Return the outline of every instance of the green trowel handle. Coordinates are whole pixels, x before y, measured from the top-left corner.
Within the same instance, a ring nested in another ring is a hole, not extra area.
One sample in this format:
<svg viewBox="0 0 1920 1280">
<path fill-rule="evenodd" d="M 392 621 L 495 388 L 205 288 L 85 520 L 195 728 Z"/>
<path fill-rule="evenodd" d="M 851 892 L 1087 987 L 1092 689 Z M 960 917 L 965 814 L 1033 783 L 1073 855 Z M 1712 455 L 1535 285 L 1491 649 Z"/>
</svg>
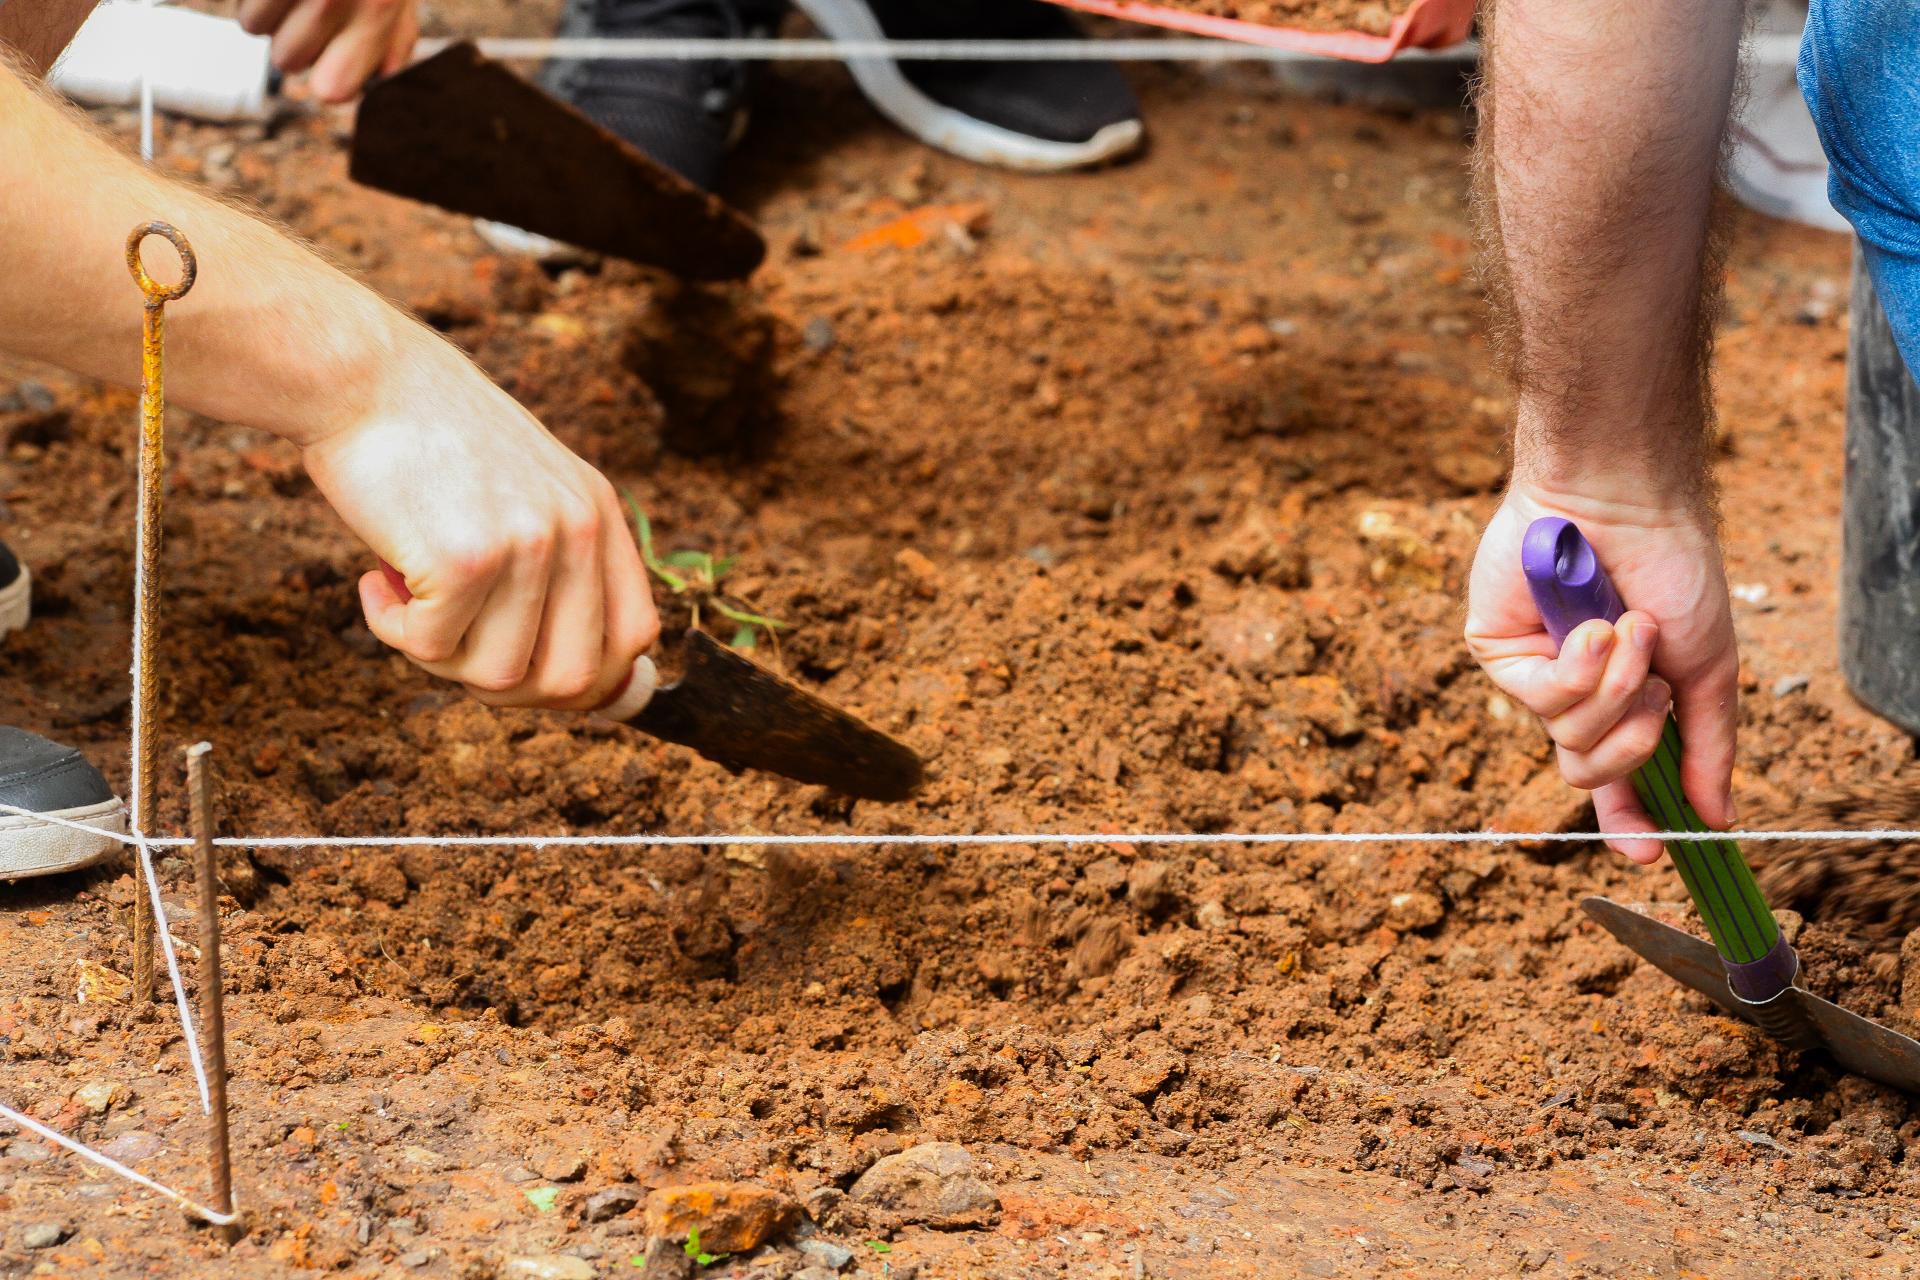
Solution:
<svg viewBox="0 0 1920 1280">
<path fill-rule="evenodd" d="M 1782 935 L 1751 870 L 1735 841 L 1716 837 L 1695 841 L 1670 840 L 1666 846 L 1727 969 L 1729 984 L 1736 995 L 1754 1004 L 1770 1000 L 1792 985 L 1798 971 L 1797 957 Z M 1582 622 L 1597 618 L 1615 621 L 1625 610 L 1589 544 L 1570 521 L 1548 516 L 1532 523 L 1523 542 L 1523 570 L 1548 629 L 1559 644 Z M 1711 833 L 1684 795 L 1680 771 L 1682 746 L 1676 721 L 1669 715 L 1653 758 L 1631 776 L 1635 791 L 1661 830 Z"/>
</svg>

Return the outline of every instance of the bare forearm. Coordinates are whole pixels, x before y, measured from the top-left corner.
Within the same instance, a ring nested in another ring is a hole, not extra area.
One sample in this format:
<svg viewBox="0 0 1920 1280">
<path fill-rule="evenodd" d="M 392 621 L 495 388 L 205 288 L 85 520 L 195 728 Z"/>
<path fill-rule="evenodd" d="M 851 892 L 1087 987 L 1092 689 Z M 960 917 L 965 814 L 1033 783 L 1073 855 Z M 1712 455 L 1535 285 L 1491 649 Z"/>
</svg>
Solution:
<svg viewBox="0 0 1920 1280">
<path fill-rule="evenodd" d="M 173 402 L 214 417 L 267 429 L 304 445 L 368 414 L 400 361 L 456 359 L 444 344 L 302 246 L 256 219 L 149 171 L 5 67 L 0 69 L 0 173 L 33 176 L 0 186 L 0 348 L 127 385 L 138 381 L 141 297 L 125 266 L 121 248 L 131 228 L 152 218 L 172 222 L 193 242 L 201 268 L 192 294 L 169 309 L 169 394 Z M 148 267 L 156 279 L 171 280 L 177 271 L 163 242 L 148 241 Z"/>
<path fill-rule="evenodd" d="M 1518 393 L 1515 479 L 1611 502 L 1705 491 L 1704 434 L 1710 414 L 1705 377 L 1716 283 L 1710 268 L 1710 220 L 1715 173 L 1736 73 L 1743 7 L 1735 0 L 1499 0 L 1489 60 L 1490 92 L 1480 145 L 1481 212 L 1501 344 Z"/>
</svg>

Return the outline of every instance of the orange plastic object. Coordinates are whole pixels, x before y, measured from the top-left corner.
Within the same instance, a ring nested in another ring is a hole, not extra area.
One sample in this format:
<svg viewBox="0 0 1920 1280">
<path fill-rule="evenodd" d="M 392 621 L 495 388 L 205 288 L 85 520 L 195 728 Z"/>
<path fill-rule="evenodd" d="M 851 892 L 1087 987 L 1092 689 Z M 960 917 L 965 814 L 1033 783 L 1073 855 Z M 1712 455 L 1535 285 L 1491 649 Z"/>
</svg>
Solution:
<svg viewBox="0 0 1920 1280">
<path fill-rule="evenodd" d="M 1326 31 L 1274 26 L 1199 14 L 1139 0 L 1053 0 L 1058 4 L 1092 13 L 1207 36 L 1359 62 L 1385 62 L 1405 48 L 1444 48 L 1469 37 L 1476 0 L 1418 0 L 1396 19 L 1388 34 L 1378 35 L 1349 31 Z"/>
</svg>

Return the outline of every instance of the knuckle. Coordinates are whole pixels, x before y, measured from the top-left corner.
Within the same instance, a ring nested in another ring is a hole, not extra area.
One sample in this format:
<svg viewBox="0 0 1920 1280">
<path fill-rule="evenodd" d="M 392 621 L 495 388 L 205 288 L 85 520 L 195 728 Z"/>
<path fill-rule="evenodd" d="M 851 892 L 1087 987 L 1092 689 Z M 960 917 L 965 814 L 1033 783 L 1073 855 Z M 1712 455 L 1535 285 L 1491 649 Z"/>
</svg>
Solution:
<svg viewBox="0 0 1920 1280">
<path fill-rule="evenodd" d="M 453 658 L 458 648 L 458 640 L 434 638 L 415 642 L 411 644 L 404 650 L 410 658 L 426 663 L 443 663 Z"/>
<path fill-rule="evenodd" d="M 515 530 L 510 539 L 514 558 L 523 560 L 544 562 L 551 556 L 555 543 L 555 535 L 551 526 L 546 524 L 530 523 Z"/>
<path fill-rule="evenodd" d="M 482 669 L 465 673 L 461 682 L 474 690 L 491 694 L 505 694 L 518 689 L 524 681 L 524 673 Z"/>
<path fill-rule="evenodd" d="M 496 543 L 476 542 L 455 548 L 447 554 L 446 561 L 449 575 L 456 583 L 473 583 L 488 580 L 497 575 L 505 563 L 507 553 L 504 547 Z"/>
<path fill-rule="evenodd" d="M 602 529 L 602 519 L 599 511 L 592 503 L 582 502 L 568 507 L 559 518 L 562 534 L 571 550 L 579 550 L 597 543 Z"/>
<path fill-rule="evenodd" d="M 1591 762 L 1582 758 L 1563 755 L 1560 762 L 1561 773 L 1568 785 L 1582 791 L 1593 791 L 1607 784 L 1611 779 Z"/>
<path fill-rule="evenodd" d="M 600 681 L 600 672 L 595 668 L 580 667 L 567 669 L 553 673 L 543 684 L 542 693 L 545 699 L 556 702 L 573 702 L 584 698 L 595 690 Z"/>
</svg>

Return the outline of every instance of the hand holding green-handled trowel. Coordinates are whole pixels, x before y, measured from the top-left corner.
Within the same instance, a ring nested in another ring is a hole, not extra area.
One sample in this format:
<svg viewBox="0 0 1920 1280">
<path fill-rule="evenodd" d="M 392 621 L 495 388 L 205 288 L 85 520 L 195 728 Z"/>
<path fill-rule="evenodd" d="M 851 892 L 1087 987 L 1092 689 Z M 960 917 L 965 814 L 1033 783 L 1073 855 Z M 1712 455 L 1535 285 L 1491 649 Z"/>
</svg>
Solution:
<svg viewBox="0 0 1920 1280">
<path fill-rule="evenodd" d="M 1677 724 L 1669 715 L 1651 759 L 1632 774 L 1633 788 L 1663 831 L 1695 834 L 1698 839 L 1669 839 L 1666 847 L 1712 939 L 1712 946 L 1602 897 L 1586 898 L 1583 907 L 1612 934 L 1672 977 L 1707 995 L 1726 1012 L 1749 1019 L 1777 1038 L 1797 1046 L 1823 1048 L 1845 1068 L 1886 1084 L 1920 1094 L 1920 1043 L 1804 991 L 1798 984 L 1799 959 L 1779 928 L 1736 842 L 1713 834 L 1689 802 L 1681 782 L 1681 743 Z M 1626 611 L 1591 546 L 1572 522 L 1557 516 L 1533 520 L 1522 541 L 1521 567 L 1543 621 L 1556 646 L 1583 623 L 1597 618 L 1612 623 Z"/>
</svg>

